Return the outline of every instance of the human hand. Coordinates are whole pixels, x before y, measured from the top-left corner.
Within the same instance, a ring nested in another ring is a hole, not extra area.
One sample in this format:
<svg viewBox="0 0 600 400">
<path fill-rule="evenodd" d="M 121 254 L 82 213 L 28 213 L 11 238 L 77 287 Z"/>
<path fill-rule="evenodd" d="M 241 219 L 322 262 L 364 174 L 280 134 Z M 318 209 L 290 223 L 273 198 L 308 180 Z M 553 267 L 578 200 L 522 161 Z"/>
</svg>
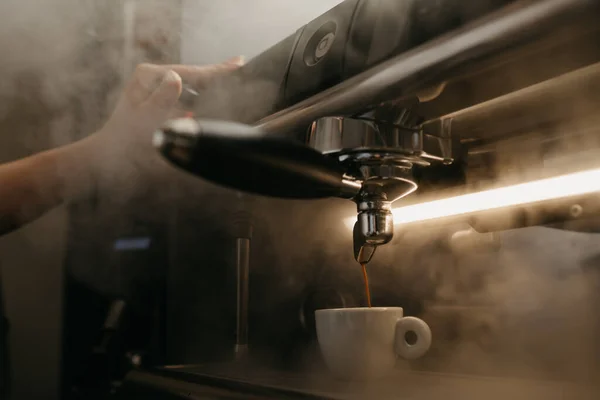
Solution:
<svg viewBox="0 0 600 400">
<path fill-rule="evenodd" d="M 97 134 L 107 140 L 111 138 L 119 141 L 121 145 L 126 141 L 140 139 L 147 143 L 150 143 L 151 134 L 166 120 L 173 117 L 181 116 L 183 111 L 177 107 L 182 88 L 182 79 L 193 87 L 201 87 L 216 76 L 239 68 L 243 63 L 243 58 L 238 57 L 220 64 L 201 66 L 167 65 L 163 66 L 148 64 L 142 64 L 137 67 L 132 77 L 126 86 L 111 117 L 105 125 Z"/>
<path fill-rule="evenodd" d="M 143 64 L 137 67 L 131 79 L 126 85 L 113 113 L 105 125 L 97 132 L 84 141 L 88 162 L 94 176 L 105 183 L 97 182 L 103 186 L 118 186 L 119 177 L 125 185 L 135 185 L 138 175 L 149 165 L 158 160 L 158 156 L 152 147 L 152 135 L 167 119 L 182 116 L 184 111 L 178 107 L 182 88 L 182 79 L 192 87 L 201 87 L 207 82 L 219 75 L 239 68 L 243 63 L 243 58 L 237 57 L 221 64 L 201 66 L 167 65 L 163 66 L 148 64 Z"/>
</svg>

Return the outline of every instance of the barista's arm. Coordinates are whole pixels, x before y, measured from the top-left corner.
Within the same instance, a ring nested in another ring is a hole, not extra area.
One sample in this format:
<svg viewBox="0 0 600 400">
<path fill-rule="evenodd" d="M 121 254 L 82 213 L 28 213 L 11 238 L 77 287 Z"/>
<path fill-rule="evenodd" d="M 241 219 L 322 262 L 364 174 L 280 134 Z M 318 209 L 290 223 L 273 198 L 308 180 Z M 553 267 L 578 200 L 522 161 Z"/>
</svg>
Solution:
<svg viewBox="0 0 600 400">
<path fill-rule="evenodd" d="M 85 152 L 80 151 L 86 148 L 86 140 L 41 153 L 16 161 L 0 165 L 0 235 L 7 233 L 41 216 L 64 201 L 79 196 L 84 196 L 90 193 L 93 183 L 89 167 L 83 158 Z"/>
<path fill-rule="evenodd" d="M 221 64 L 201 67 L 172 65 L 168 66 L 146 65 L 139 66 L 124 91 L 111 118 L 100 131 L 78 142 L 31 156 L 14 162 L 0 165 L 0 235 L 10 232 L 36 219 L 53 208 L 67 201 L 88 196 L 94 189 L 99 175 L 105 175 L 106 170 L 115 162 L 128 157 L 133 153 L 139 153 L 140 143 L 150 143 L 152 133 L 167 119 L 173 115 L 182 87 L 181 77 L 193 85 L 199 85 L 218 74 L 238 68 L 244 62 L 240 56 Z M 142 156 L 151 156 L 144 152 Z"/>
</svg>

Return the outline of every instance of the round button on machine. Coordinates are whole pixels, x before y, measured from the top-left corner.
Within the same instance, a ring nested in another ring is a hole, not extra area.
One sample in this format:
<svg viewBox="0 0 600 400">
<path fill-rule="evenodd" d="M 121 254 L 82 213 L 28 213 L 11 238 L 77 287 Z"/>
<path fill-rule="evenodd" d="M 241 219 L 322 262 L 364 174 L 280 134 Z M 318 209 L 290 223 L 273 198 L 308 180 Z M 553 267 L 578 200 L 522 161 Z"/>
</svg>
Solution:
<svg viewBox="0 0 600 400">
<path fill-rule="evenodd" d="M 304 52 L 304 61 L 307 66 L 313 66 L 326 56 L 331 49 L 335 41 L 337 26 L 335 22 L 329 21 L 321 26 L 311 37 L 306 44 Z"/>
<path fill-rule="evenodd" d="M 315 59 L 320 59 L 327 54 L 327 53 L 333 44 L 335 38 L 335 34 L 333 33 L 328 33 L 320 40 L 316 48 L 315 53 Z"/>
</svg>

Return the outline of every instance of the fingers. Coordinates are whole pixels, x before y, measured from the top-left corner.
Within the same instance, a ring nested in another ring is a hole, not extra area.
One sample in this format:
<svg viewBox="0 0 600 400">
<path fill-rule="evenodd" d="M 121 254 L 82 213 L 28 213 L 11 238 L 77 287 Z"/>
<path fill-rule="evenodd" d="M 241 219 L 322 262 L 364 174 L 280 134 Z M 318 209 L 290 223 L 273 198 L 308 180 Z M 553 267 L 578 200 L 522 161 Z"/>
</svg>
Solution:
<svg viewBox="0 0 600 400">
<path fill-rule="evenodd" d="M 240 67 L 244 62 L 244 57 L 238 56 L 220 64 L 202 66 L 166 65 L 140 64 L 136 69 L 133 77 L 126 89 L 126 95 L 130 104 L 135 108 L 145 102 L 148 98 L 157 88 L 164 77 L 167 71 L 173 71 L 182 79 L 194 87 L 200 88 L 213 78 L 221 74 L 233 71 Z"/>
<path fill-rule="evenodd" d="M 244 65 L 245 63 L 245 57 L 240 55 L 232 58 L 224 62 L 230 64 L 231 64 L 235 66 L 240 67 Z"/>
<path fill-rule="evenodd" d="M 234 71 L 244 64 L 244 59 L 241 55 L 219 64 L 200 66 L 174 65 L 165 65 L 163 68 L 171 69 L 179 74 L 184 81 L 197 88 L 200 88 L 205 85 L 207 81 L 219 75 Z"/>
<path fill-rule="evenodd" d="M 136 108 L 148 99 L 148 98 L 160 84 L 164 77 L 166 72 L 170 70 L 151 64 L 141 64 L 136 67 L 132 78 L 127 85 L 125 89 L 125 95 L 127 102 L 132 108 Z"/>
<path fill-rule="evenodd" d="M 162 81 L 145 102 L 141 104 L 140 111 L 152 122 L 156 121 L 160 123 L 169 117 L 180 96 L 182 88 L 182 81 L 180 76 L 175 72 L 171 70 L 167 70 L 163 77 Z"/>
</svg>

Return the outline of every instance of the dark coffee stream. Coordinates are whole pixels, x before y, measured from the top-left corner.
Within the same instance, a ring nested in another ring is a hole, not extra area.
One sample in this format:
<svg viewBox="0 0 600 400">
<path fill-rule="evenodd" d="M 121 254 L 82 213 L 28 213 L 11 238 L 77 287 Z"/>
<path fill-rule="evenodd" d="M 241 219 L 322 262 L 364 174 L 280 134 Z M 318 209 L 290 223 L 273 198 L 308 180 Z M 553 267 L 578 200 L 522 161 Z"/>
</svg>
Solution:
<svg viewBox="0 0 600 400">
<path fill-rule="evenodd" d="M 365 291 L 368 307 L 371 308 L 372 306 L 371 301 L 371 297 L 369 285 L 368 276 L 366 268 L 366 263 L 362 263 L 361 265 L 363 274 L 364 283 L 365 287 Z"/>
</svg>

